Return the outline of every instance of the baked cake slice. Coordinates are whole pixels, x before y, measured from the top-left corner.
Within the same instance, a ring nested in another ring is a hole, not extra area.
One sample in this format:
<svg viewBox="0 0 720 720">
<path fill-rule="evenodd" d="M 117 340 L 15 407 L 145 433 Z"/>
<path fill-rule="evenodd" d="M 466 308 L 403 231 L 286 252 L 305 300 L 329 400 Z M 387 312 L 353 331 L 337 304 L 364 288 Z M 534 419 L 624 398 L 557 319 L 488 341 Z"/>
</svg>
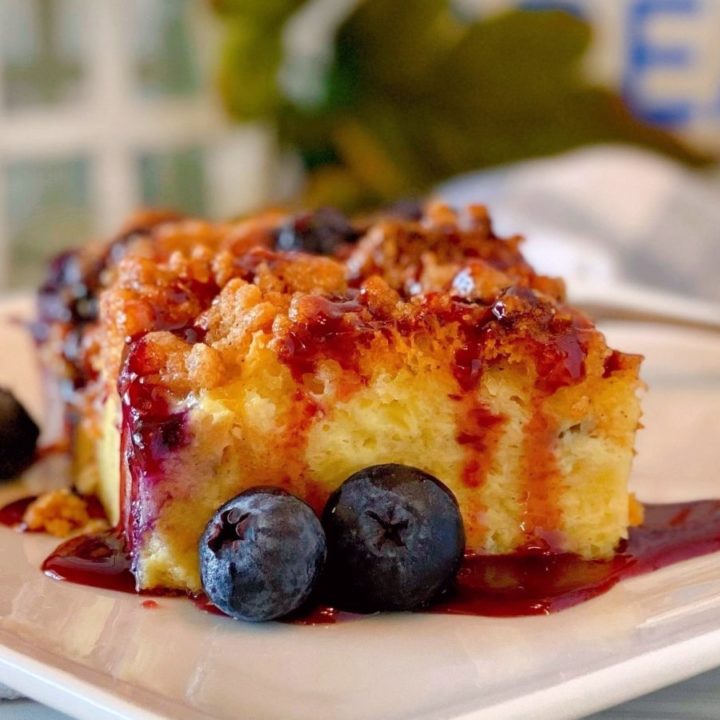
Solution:
<svg viewBox="0 0 720 720">
<path fill-rule="evenodd" d="M 417 466 L 441 480 L 455 494 L 463 517 L 468 552 L 502 554 L 534 549 L 597 558 L 611 557 L 639 513 L 627 486 L 639 413 L 639 357 L 612 350 L 588 318 L 565 303 L 562 282 L 536 274 L 519 253 L 520 238 L 496 238 L 483 207 L 471 207 L 460 215 L 441 205 L 429 205 L 419 217 L 376 216 L 351 225 L 332 212 L 294 217 L 273 213 L 234 223 L 214 224 L 159 215 L 141 218 L 103 251 L 80 251 L 71 263 L 90 265 L 92 312 L 79 323 L 73 312 L 46 317 L 38 332 L 48 373 L 63 378 L 77 462 L 76 483 L 100 496 L 111 519 L 122 528 L 130 548 L 138 589 L 200 590 L 197 543 L 208 520 L 221 504 L 248 487 L 277 485 L 306 500 L 319 513 L 330 494 L 354 471 L 384 462 Z M 61 296 L 77 296 L 70 281 L 59 272 L 44 293 L 46 306 Z M 74 350 L 68 381 L 68 346 Z"/>
</svg>

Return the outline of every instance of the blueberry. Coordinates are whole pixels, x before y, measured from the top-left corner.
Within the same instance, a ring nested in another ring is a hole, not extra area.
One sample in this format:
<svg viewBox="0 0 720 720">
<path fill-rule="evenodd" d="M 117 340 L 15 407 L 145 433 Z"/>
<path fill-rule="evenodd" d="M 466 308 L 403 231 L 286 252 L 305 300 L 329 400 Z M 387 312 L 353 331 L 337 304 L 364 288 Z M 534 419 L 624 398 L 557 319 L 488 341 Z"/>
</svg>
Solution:
<svg viewBox="0 0 720 720">
<path fill-rule="evenodd" d="M 320 522 L 311 508 L 301 500 L 278 488 L 259 487 L 245 491 L 222 506 L 208 523 L 199 545 L 201 575 L 203 587 L 210 600 L 225 613 L 235 618 L 250 621 L 265 621 L 285 616 L 303 605 L 310 596 L 324 567 L 326 555 L 325 537 Z"/>
<path fill-rule="evenodd" d="M 39 428 L 24 407 L 9 390 L 0 387 L 0 479 L 9 479 L 15 477 L 30 464 L 33 458 L 39 434 Z"/>
<path fill-rule="evenodd" d="M 414 198 L 404 198 L 393 203 L 386 208 L 385 213 L 389 216 L 404 220 L 415 221 L 421 221 L 424 215 L 424 205 L 421 200 Z"/>
<path fill-rule="evenodd" d="M 299 251 L 313 254 L 332 255 L 343 245 L 354 242 L 358 238 L 358 233 L 343 214 L 336 210 L 329 208 L 324 208 L 311 213 L 307 213 L 293 217 L 280 227 L 277 233 L 275 244 L 276 249 L 282 251 Z"/>
<path fill-rule="evenodd" d="M 40 315 L 42 319 L 50 322 L 55 321 L 78 324 L 92 322 L 97 319 L 98 307 L 97 295 L 99 291 L 99 276 L 103 266 L 94 258 L 88 257 L 80 250 L 68 250 L 58 255 L 51 261 L 46 279 L 39 292 Z"/>
<path fill-rule="evenodd" d="M 451 585 L 463 556 L 465 539 L 462 520 L 455 497 L 439 480 L 419 469 L 397 464 L 385 464 L 366 468 L 349 477 L 329 499 L 322 517 L 328 544 L 327 590 L 330 600 L 343 609 L 365 612 L 385 610 L 409 610 L 424 607 Z"/>
</svg>

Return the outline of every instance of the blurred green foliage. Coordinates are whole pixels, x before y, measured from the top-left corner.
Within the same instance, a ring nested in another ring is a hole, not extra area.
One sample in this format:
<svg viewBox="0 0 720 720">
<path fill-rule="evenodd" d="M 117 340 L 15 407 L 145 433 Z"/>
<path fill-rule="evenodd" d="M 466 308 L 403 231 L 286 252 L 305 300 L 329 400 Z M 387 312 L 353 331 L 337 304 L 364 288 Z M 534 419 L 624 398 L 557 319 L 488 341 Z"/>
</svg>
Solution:
<svg viewBox="0 0 720 720">
<path fill-rule="evenodd" d="M 260 120 L 272 123 L 282 144 L 298 150 L 308 171 L 305 202 L 313 205 L 332 204 L 352 209 L 424 192 L 439 181 L 459 173 L 526 158 L 550 154 L 586 144 L 611 141 L 636 143 L 698 165 L 706 160 L 673 137 L 634 118 L 616 92 L 589 83 L 583 70 L 584 56 L 592 39 L 589 25 L 562 11 L 512 11 L 482 19 L 461 18 L 447 0 L 362 0 L 337 29 L 330 58 L 320 79 L 321 92 L 311 99 L 294 97 L 281 80 L 286 59 L 282 32 L 289 18 L 305 4 L 300 0 L 214 0 L 214 4 L 226 26 L 220 73 L 221 91 L 229 111 L 239 120 Z"/>
</svg>

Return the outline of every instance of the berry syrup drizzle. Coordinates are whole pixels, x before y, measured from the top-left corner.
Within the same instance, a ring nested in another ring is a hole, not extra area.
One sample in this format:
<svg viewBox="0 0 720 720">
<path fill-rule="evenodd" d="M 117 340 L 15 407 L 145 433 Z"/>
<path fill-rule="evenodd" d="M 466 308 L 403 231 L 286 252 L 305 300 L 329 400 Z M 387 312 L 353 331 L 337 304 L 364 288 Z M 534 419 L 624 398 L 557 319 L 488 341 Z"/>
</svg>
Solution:
<svg viewBox="0 0 720 720">
<path fill-rule="evenodd" d="M 37 499 L 37 496 L 27 496 L 0 507 L 0 525 L 4 525 L 22 532 L 31 532 L 25 524 L 24 519 L 25 514 L 30 505 Z M 94 496 L 81 496 L 85 502 L 88 515 L 91 519 L 107 519 L 105 511 L 99 500 Z"/>
<path fill-rule="evenodd" d="M 164 388 L 152 381 L 156 369 L 152 352 L 148 347 L 145 335 L 128 344 L 123 365 L 118 382 L 118 390 L 121 400 L 121 452 L 127 463 L 121 467 L 121 483 L 120 491 L 125 509 L 120 518 L 120 525 L 132 549 L 154 518 L 133 516 L 131 509 L 137 505 L 137 497 L 142 485 L 156 483 L 163 475 L 164 463 L 172 453 L 187 443 L 186 413 L 173 411 L 169 394 Z M 179 328 L 176 332 L 195 337 L 201 330 L 193 328 Z"/>
<path fill-rule="evenodd" d="M 0 508 L 0 524 L 24 531 L 26 530 L 24 523 L 24 516 L 27 509 L 37 498 L 37 496 L 28 496 L 12 502 Z"/>
<path fill-rule="evenodd" d="M 130 555 L 127 551 L 124 533 L 115 529 L 95 534 L 77 536 L 61 544 L 43 563 L 42 569 L 45 574 L 52 578 L 100 588 L 134 593 L 136 589 L 135 579 L 131 571 Z"/>
<path fill-rule="evenodd" d="M 622 579 L 648 573 L 681 561 L 720 550 L 720 500 L 683 503 L 645 506 L 645 521 L 642 526 L 630 530 L 629 538 L 614 558 L 604 561 L 590 561 L 571 554 L 530 553 L 501 556 L 467 556 L 458 574 L 456 591 L 428 610 L 437 613 L 494 616 L 544 615 L 568 608 L 606 592 Z"/>
<path fill-rule="evenodd" d="M 720 499 L 685 503 L 645 506 L 645 523 L 640 527 L 631 529 L 629 539 L 613 558 L 605 561 L 584 560 L 578 556 L 534 551 L 501 556 L 467 555 L 458 574 L 456 588 L 423 612 L 504 617 L 550 614 L 571 607 L 606 592 L 622 579 L 644 574 L 681 561 L 720 550 Z M 123 534 L 116 529 L 97 535 L 72 538 L 61 545 L 43 564 L 43 572 L 56 579 L 125 592 L 135 592 L 135 580 L 130 569 L 131 564 Z M 359 617 L 317 602 L 286 621 L 303 625 L 329 624 Z M 204 611 L 222 614 L 203 594 L 191 598 Z"/>
</svg>

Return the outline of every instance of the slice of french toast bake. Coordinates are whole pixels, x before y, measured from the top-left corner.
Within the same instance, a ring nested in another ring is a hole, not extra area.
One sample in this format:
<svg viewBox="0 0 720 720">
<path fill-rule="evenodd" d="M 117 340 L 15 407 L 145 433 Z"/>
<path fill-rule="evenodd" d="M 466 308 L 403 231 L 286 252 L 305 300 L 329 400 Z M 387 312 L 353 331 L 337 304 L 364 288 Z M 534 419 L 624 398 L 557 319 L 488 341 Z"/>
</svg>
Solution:
<svg viewBox="0 0 720 720">
<path fill-rule="evenodd" d="M 496 238 L 484 207 L 471 207 L 459 214 L 440 204 L 430 204 L 420 213 L 379 215 L 352 223 L 333 210 L 297 215 L 270 212 L 241 221 L 216 224 L 159 213 L 138 215 L 113 242 L 67 254 L 56 260 L 41 293 L 37 334 L 50 392 L 61 397 L 74 447 L 76 484 L 83 493 L 96 493 L 127 537 L 138 587 L 199 591 L 198 540 L 215 509 L 244 489 L 260 485 L 281 486 L 320 511 L 329 495 L 353 472 L 382 462 L 418 466 L 442 481 L 458 499 L 469 552 L 507 553 L 534 546 L 596 559 L 610 556 L 640 514 L 627 486 L 640 410 L 638 397 L 640 357 L 612 350 L 587 316 L 565 304 L 563 282 L 536 274 L 519 252 L 520 238 Z"/>
</svg>

